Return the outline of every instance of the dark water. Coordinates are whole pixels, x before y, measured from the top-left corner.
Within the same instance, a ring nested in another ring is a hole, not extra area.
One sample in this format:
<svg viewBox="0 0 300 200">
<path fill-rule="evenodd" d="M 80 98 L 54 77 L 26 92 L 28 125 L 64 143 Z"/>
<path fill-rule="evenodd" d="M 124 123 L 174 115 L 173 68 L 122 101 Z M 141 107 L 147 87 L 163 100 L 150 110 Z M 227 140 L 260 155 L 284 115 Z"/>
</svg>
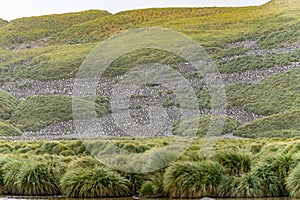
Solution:
<svg viewBox="0 0 300 200">
<path fill-rule="evenodd" d="M 103 200 L 137 200 L 138 198 L 94 198 L 96 199 L 90 198 L 86 199 L 80 198 L 73 198 L 75 199 L 70 198 L 66 198 L 58 196 L 56 197 L 50 196 L 52 197 L 26 197 L 6 196 L 2 196 L 1 198 L 0 196 L 0 200 Z M 290 200 L 290 198 L 284 197 L 280 198 L 218 198 L 215 200 Z M 140 198 L 142 200 L 169 200 L 171 199 L 163 198 Z M 183 200 L 192 200 L 190 199 L 180 199 Z M 203 198 L 203 200 L 207 199 L 205 198 Z M 213 200 L 212 198 L 211 200 Z"/>
<path fill-rule="evenodd" d="M 0 200 L 103 200 L 101 199 L 106 200 L 137 200 L 137 198 L 85 198 L 87 199 L 81 198 L 67 198 L 60 196 L 40 196 L 42 197 L 36 196 L 32 197 L 24 196 L 0 196 Z M 156 199 L 159 200 L 169 200 L 167 199 Z M 145 200 L 144 197 L 143 200 Z M 154 200 L 153 198 L 152 200 Z"/>
</svg>

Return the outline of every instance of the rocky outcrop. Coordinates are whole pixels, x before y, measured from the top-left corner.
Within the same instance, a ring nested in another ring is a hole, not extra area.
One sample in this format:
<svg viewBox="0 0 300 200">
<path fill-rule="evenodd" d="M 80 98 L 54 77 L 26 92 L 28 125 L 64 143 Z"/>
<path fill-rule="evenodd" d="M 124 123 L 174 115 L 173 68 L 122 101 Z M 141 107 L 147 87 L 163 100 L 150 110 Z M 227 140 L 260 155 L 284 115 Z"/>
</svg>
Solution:
<svg viewBox="0 0 300 200">
<path fill-rule="evenodd" d="M 244 47 L 246 49 L 259 49 L 259 47 L 257 43 L 255 42 L 257 41 L 250 40 L 246 40 L 244 41 L 236 42 L 228 44 L 226 48 L 227 49 L 238 47 Z"/>
<path fill-rule="evenodd" d="M 39 39 L 35 41 L 31 41 L 23 43 L 16 44 L 9 47 L 7 48 L 11 50 L 30 49 L 33 49 L 43 47 L 48 45 L 48 41 L 50 40 L 50 37 L 46 37 L 46 38 Z"/>
<path fill-rule="evenodd" d="M 29 79 L 21 79 L 11 82 L 5 82 L 0 88 L 8 92 L 19 99 L 23 99 L 30 95 L 55 95 L 72 96 L 72 93 L 74 85 L 75 79 L 71 78 L 72 79 L 66 79 L 46 81 L 41 81 Z M 111 89 L 113 84 L 115 84 L 115 80 L 111 78 L 102 78 L 97 81 L 99 82 L 96 93 L 98 95 L 106 96 L 110 96 Z"/>
<path fill-rule="evenodd" d="M 97 136 L 165 136 L 172 135 L 172 124 L 180 119 L 180 113 L 173 107 L 169 107 L 171 108 L 167 108 L 167 112 L 169 120 L 164 124 L 158 124 L 156 126 L 165 127 L 165 129 L 156 133 L 152 133 L 146 132 L 138 132 L 137 135 L 130 135 L 126 130 L 130 130 L 130 127 L 124 128 L 118 127 L 118 123 L 116 123 L 115 118 L 110 114 L 97 119 L 87 120 L 71 120 L 57 123 L 49 126 L 37 132 L 27 132 L 23 135 L 26 137 L 37 137 L 41 136 L 58 137 L 64 137 L 62 136 L 71 137 L 69 136 L 77 137 L 81 137 L 95 133 L 97 133 Z M 227 115 L 237 120 L 242 124 L 244 124 L 259 118 L 264 117 L 259 115 L 254 114 L 242 108 L 237 107 L 233 107 L 225 110 L 226 114 Z M 134 114 L 131 119 L 136 123 L 143 125 L 147 124 L 147 119 L 140 117 Z M 208 115 L 212 114 L 217 115 L 218 111 L 214 110 L 204 109 L 200 110 L 200 114 L 204 115 Z M 138 109 L 138 113 L 143 116 L 147 115 L 146 111 L 142 109 Z M 159 121 L 156 123 L 164 123 L 163 121 Z"/>
<path fill-rule="evenodd" d="M 223 62 L 227 62 L 235 60 L 242 57 L 246 55 L 251 56 L 262 56 L 264 57 L 268 55 L 269 54 L 281 54 L 292 53 L 300 50 L 300 45 L 297 41 L 297 43 L 282 45 L 284 46 L 279 48 L 265 49 L 260 49 L 258 45 L 257 45 L 255 41 L 244 41 L 242 42 L 238 42 L 228 45 L 227 48 L 228 49 L 236 47 L 244 47 L 247 51 L 243 54 L 242 55 L 228 56 L 221 59 L 219 61 Z"/>
<path fill-rule="evenodd" d="M 240 73 L 226 74 L 222 74 L 223 81 L 225 85 L 233 84 L 241 82 L 256 84 L 260 83 L 264 78 L 274 75 L 278 73 L 283 73 L 288 71 L 292 69 L 299 68 L 300 66 L 300 62 L 295 62 L 290 65 L 281 67 L 279 66 L 261 70 L 253 70 Z"/>
<path fill-rule="evenodd" d="M 48 81 L 40 81 L 28 79 L 22 79 L 12 82 L 5 82 L 0 88 L 8 92 L 19 99 L 23 99 L 30 95 L 62 95 L 71 97 L 75 79 L 67 79 Z M 241 82 L 256 84 L 260 83 L 264 78 L 280 73 L 286 72 L 292 69 L 299 68 L 300 66 L 300 62 L 295 62 L 290 65 L 281 67 L 282 66 L 278 66 L 266 69 L 258 70 L 251 70 L 239 73 L 227 74 L 220 74 L 223 80 L 223 84 L 226 85 L 233 84 Z M 104 96 L 110 96 L 113 87 L 116 83 L 116 79 L 112 78 L 104 78 L 104 77 L 98 80 L 98 86 L 96 90 L 96 94 Z M 205 81 L 201 78 L 195 78 L 193 77 L 188 79 L 190 86 L 194 89 L 201 87 L 205 87 Z"/>
</svg>

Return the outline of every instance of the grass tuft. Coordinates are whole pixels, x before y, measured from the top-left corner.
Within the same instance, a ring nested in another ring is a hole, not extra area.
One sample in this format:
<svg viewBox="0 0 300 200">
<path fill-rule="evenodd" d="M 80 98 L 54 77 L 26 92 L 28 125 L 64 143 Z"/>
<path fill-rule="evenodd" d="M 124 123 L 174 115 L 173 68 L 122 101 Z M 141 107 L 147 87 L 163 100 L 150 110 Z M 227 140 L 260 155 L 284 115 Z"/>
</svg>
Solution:
<svg viewBox="0 0 300 200">
<path fill-rule="evenodd" d="M 118 174 L 102 167 L 96 167 L 98 168 L 79 169 L 70 171 L 65 174 L 61 181 L 61 187 L 64 195 L 68 197 L 92 198 L 103 197 L 122 196 L 126 196 L 130 194 L 129 185 L 130 187 L 130 182 L 126 179 L 122 177 Z"/>
</svg>

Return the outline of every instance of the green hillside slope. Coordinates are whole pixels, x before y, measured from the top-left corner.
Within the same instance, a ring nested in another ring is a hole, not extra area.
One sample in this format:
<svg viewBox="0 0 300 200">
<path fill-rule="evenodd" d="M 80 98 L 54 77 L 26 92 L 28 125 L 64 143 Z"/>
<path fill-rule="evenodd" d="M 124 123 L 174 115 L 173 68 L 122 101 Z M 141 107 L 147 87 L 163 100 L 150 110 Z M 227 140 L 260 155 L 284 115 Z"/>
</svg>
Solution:
<svg viewBox="0 0 300 200">
<path fill-rule="evenodd" d="M 21 50 L 12 51 L 10 50 L 0 50 L 0 58 L 1 60 L 0 65 L 1 75 L 0 81 L 2 82 L 10 78 L 14 79 L 25 78 L 29 78 L 37 80 L 51 80 L 67 78 L 75 77 L 76 73 L 85 57 L 96 45 L 85 44 L 83 45 L 58 45 L 35 49 Z"/>
<path fill-rule="evenodd" d="M 262 137 L 287 137 L 285 138 L 291 137 L 300 136 L 300 109 L 293 109 L 285 112 L 260 119 L 254 121 L 250 123 L 243 126 L 239 127 L 235 134 L 240 136 L 247 137 L 251 137 L 255 138 Z"/>
<path fill-rule="evenodd" d="M 281 0 L 273 2 L 259 7 L 229 8 L 175 8 L 151 9 L 128 11 L 122 12 L 112 16 L 76 25 L 57 35 L 55 41 L 60 42 L 70 43 L 80 36 L 80 39 L 76 42 L 92 42 L 102 40 L 118 32 L 123 31 L 129 28 L 142 27 L 161 27 L 173 29 L 184 33 L 195 39 L 204 45 L 214 47 L 221 47 L 228 42 L 245 38 L 257 39 L 262 46 L 267 46 L 272 43 L 272 35 L 280 35 L 289 37 L 289 41 L 296 41 L 300 36 L 294 32 L 299 30 L 299 4 L 292 1 L 288 1 L 283 4 Z M 286 41 L 277 41 L 277 46 Z"/>
<path fill-rule="evenodd" d="M 34 95 L 26 98 L 15 110 L 12 117 L 12 122 L 25 131 L 37 131 L 53 123 L 56 123 L 62 121 L 70 120 L 73 118 L 72 113 L 72 100 L 70 97 L 58 96 L 50 96 Z M 96 115 L 101 116 L 108 113 L 108 102 L 107 98 L 103 97 L 98 97 L 98 101 L 92 102 L 83 99 L 84 103 L 81 105 L 91 104 L 95 107 Z M 82 115 L 86 117 L 84 108 L 79 107 L 77 112 L 81 112 Z"/>
<path fill-rule="evenodd" d="M 81 23 L 98 18 L 109 15 L 109 13 L 105 11 L 93 10 L 75 13 L 62 14 L 41 16 L 39 17 L 29 17 L 17 19 L 10 22 L 5 26 L 0 29 L 0 46 L 9 46 L 13 44 L 26 42 L 31 40 L 35 40 L 51 36 L 53 34 L 64 30 L 76 24 Z"/>
<path fill-rule="evenodd" d="M 206 135 L 208 130 L 209 130 L 209 125 L 212 119 L 217 122 L 217 121 L 222 122 L 220 121 L 224 120 L 224 124 L 221 133 L 221 135 L 231 133 L 236 130 L 239 125 L 239 122 L 229 117 L 225 117 L 225 120 L 221 117 L 215 117 L 207 115 L 203 115 L 201 116 L 183 120 L 180 122 L 175 124 L 173 128 L 173 130 L 174 134 L 179 135 L 191 135 L 204 136 Z M 220 134 L 215 131 L 217 130 L 211 130 L 210 135 L 215 136 L 219 135 Z M 191 124 L 197 124 L 197 127 L 190 127 Z"/>
<path fill-rule="evenodd" d="M 0 28 L 7 24 L 7 21 L 4 20 L 0 18 Z"/>
<path fill-rule="evenodd" d="M 300 68 L 293 70 L 286 73 L 282 73 L 265 79 L 259 84 L 244 84 L 244 83 L 228 86 L 226 90 L 227 94 L 228 102 L 229 106 L 239 106 L 243 107 L 248 110 L 257 114 L 265 115 L 269 115 L 277 113 L 283 112 L 292 108 L 300 108 Z"/>
<path fill-rule="evenodd" d="M 12 113 L 16 107 L 19 103 L 19 100 L 13 96 L 6 92 L 2 90 L 0 90 L 0 120 L 5 120 L 9 119 Z"/>
<path fill-rule="evenodd" d="M 9 122 L 8 122 L 13 112 L 18 105 L 19 104 L 19 100 L 8 93 L 2 90 L 0 90 L 0 136 L 17 136 L 22 134 L 23 133 L 19 129 L 15 127 Z"/>
<path fill-rule="evenodd" d="M 141 27 L 158 27 L 169 28 L 184 33 L 199 42 L 208 52 L 215 61 L 221 74 L 229 79 L 235 77 L 235 81 L 226 83 L 227 103 L 227 109 L 238 108 L 247 114 L 253 121 L 249 124 L 241 126 L 235 133 L 240 136 L 253 137 L 286 137 L 298 135 L 299 128 L 294 122 L 278 125 L 280 128 L 274 129 L 272 123 L 277 123 L 283 118 L 296 119 L 297 111 L 300 107 L 300 72 L 299 68 L 300 52 L 299 44 L 300 38 L 300 4 L 298 0 L 273 0 L 261 6 L 234 8 L 168 8 L 125 11 L 112 15 L 105 11 L 92 10 L 83 12 L 16 19 L 10 22 L 0 21 L 0 86 L 13 84 L 16 90 L 31 89 L 32 85 L 26 83 L 37 79 L 41 85 L 52 83 L 58 80 L 65 81 L 75 77 L 78 70 L 87 55 L 102 41 L 117 33 L 124 32 L 129 29 Z M 20 101 L 4 92 L 0 92 L 1 97 L 0 106 L 1 110 L 0 115 L 2 122 L 19 128 L 23 131 L 37 131 L 51 124 L 72 119 L 71 101 L 70 97 L 55 95 L 37 95 L 26 97 L 19 105 Z M 118 77 L 139 64 L 160 62 L 172 66 L 175 70 L 183 66 L 186 61 L 171 53 L 153 49 L 145 49 L 131 52 L 122 56 L 113 62 L 103 75 L 107 77 Z M 196 92 L 199 98 L 200 109 L 210 109 L 210 95 L 204 84 L 199 84 Z M 236 121 L 228 117 L 225 134 L 233 132 L 240 124 Z M 100 116 L 109 112 L 106 101 L 105 105 L 96 105 Z M 184 76 L 190 80 L 201 76 L 192 72 L 185 72 Z M 209 120 L 205 116 L 202 120 L 197 118 L 191 120 L 200 120 L 203 125 Z M 245 81 L 242 77 L 250 74 L 250 78 Z M 261 74 L 270 74 L 257 80 Z M 294 114 L 294 118 L 288 117 L 290 113 Z M 203 135 L 204 131 L 200 129 L 199 135 Z M 277 74 L 272 72 L 278 70 Z M 21 82 L 26 79 L 25 84 Z"/>
<path fill-rule="evenodd" d="M 0 134 L 1 138 L 3 136 L 20 136 L 22 135 L 22 131 L 18 128 L 14 126 L 11 124 L 4 122 L 0 121 Z"/>
</svg>

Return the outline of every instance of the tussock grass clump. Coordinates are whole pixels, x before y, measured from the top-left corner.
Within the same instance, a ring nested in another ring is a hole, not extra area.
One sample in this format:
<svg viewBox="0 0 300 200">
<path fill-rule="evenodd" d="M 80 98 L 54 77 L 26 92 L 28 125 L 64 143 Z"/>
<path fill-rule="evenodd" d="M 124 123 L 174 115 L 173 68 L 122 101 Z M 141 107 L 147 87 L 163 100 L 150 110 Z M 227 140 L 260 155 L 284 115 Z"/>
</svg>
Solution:
<svg viewBox="0 0 300 200">
<path fill-rule="evenodd" d="M 7 24 L 8 22 L 6 20 L 0 19 L 0 28 Z"/>
<path fill-rule="evenodd" d="M 22 193 L 22 188 L 19 188 L 18 183 L 18 178 L 17 180 L 18 175 L 20 172 L 23 165 L 22 161 L 20 159 L 12 158 L 11 158 L 4 164 L 2 168 L 3 172 L 3 179 L 4 185 L 6 189 L 6 193 L 10 194 L 21 195 Z"/>
<path fill-rule="evenodd" d="M 70 78 L 75 77 L 78 70 L 81 64 L 87 55 L 95 46 L 94 44 L 87 44 L 85 45 L 59 45 L 46 47 L 42 48 L 21 50 L 17 50 L 13 51 L 4 49 L 0 49 L 1 56 L 0 57 L 2 61 L 1 64 L 2 77 L 0 77 L 0 82 L 9 81 L 11 80 L 25 78 L 44 81 L 49 80 L 67 79 Z M 29 84 L 18 84 L 17 87 L 21 89 L 26 89 L 32 86 Z M 15 68 L 11 69 L 11 66 L 16 66 Z"/>
<path fill-rule="evenodd" d="M 261 188 L 263 188 L 264 192 L 264 196 L 287 196 L 288 192 L 286 186 L 286 179 L 288 176 L 290 170 L 294 167 L 295 163 L 295 162 L 291 155 L 280 155 L 275 154 L 277 155 L 267 155 L 265 159 L 261 161 L 261 163 L 254 169 L 253 173 L 257 178 L 261 179 Z"/>
<path fill-rule="evenodd" d="M 140 196 L 145 197 L 152 197 L 156 196 L 156 192 L 154 190 L 154 185 L 151 181 L 147 181 L 143 183 L 139 192 Z"/>
<path fill-rule="evenodd" d="M 164 169 L 165 168 L 170 164 L 176 160 L 179 156 L 178 152 L 175 151 L 171 149 L 167 150 L 166 149 L 162 150 L 156 149 L 152 149 L 152 150 L 148 152 L 150 153 L 145 162 L 144 170 L 151 172 L 158 170 Z"/>
<path fill-rule="evenodd" d="M 145 197 L 166 197 L 167 194 L 166 193 L 164 189 L 164 181 L 163 174 L 161 173 L 156 174 L 158 175 L 152 175 L 150 178 L 150 180 L 145 181 L 142 185 L 139 192 L 139 195 Z"/>
<path fill-rule="evenodd" d="M 0 194 L 6 193 L 5 186 L 5 184 L 4 180 L 5 180 L 4 176 L 5 168 L 4 169 L 5 164 L 11 162 L 12 160 L 12 158 L 7 156 L 4 156 L 0 158 Z"/>
<path fill-rule="evenodd" d="M 192 197 L 213 196 L 217 196 L 218 192 L 218 186 L 222 183 L 224 174 L 226 174 L 226 170 L 220 164 L 216 162 L 206 161 L 200 162 L 179 162 L 174 164 L 167 168 L 164 175 L 164 179 L 165 191 L 172 197 Z"/>
<path fill-rule="evenodd" d="M 258 184 L 260 184 L 260 188 L 259 188 L 264 196 L 270 196 L 268 197 L 275 196 L 273 197 L 280 196 L 280 195 L 283 189 L 282 182 L 281 178 L 277 176 L 275 171 L 270 167 L 270 164 L 266 163 L 259 163 L 253 170 L 252 175 L 258 180 Z"/>
<path fill-rule="evenodd" d="M 102 167 L 96 167 L 98 168 L 80 169 L 74 170 L 67 172 L 64 176 L 61 181 L 61 186 L 63 194 L 69 197 L 94 198 L 99 197 L 124 196 L 128 196 L 130 193 L 129 185 L 130 187 L 130 182 L 115 172 L 109 170 Z"/>
<path fill-rule="evenodd" d="M 93 157 L 89 156 L 85 156 L 87 157 L 82 157 L 72 161 L 69 163 L 68 168 L 70 170 L 74 170 L 88 168 L 94 168 L 99 167 L 104 165 L 98 160 Z"/>
<path fill-rule="evenodd" d="M 68 147 L 63 144 L 59 142 L 51 141 L 53 142 L 45 142 L 37 149 L 36 150 L 36 154 L 46 154 L 59 155 L 63 153 L 63 152 L 68 150 L 71 151 Z"/>
<path fill-rule="evenodd" d="M 63 170 L 58 168 L 61 166 L 59 166 L 55 163 L 51 162 L 33 162 L 27 166 L 28 168 L 23 167 L 18 176 L 17 189 L 18 190 L 22 191 L 22 195 L 36 196 L 37 195 L 56 195 L 61 193 L 59 187 L 59 181 L 61 177 Z M 21 189 L 22 187 L 23 191 Z"/>
<path fill-rule="evenodd" d="M 248 174 L 244 174 L 239 177 L 236 177 L 233 181 L 231 188 L 231 196 L 240 198 L 241 197 L 245 198 L 258 197 L 262 197 L 264 196 L 264 192 L 262 186 L 261 188 L 261 183 L 260 179 L 255 176 L 255 175 L 251 173 L 246 173 Z"/>
<path fill-rule="evenodd" d="M 12 117 L 12 121 L 23 130 L 30 131 L 36 131 L 47 126 L 54 122 L 63 121 L 72 119 L 71 112 L 72 114 L 71 100 L 69 97 L 59 96 L 29 96 L 18 106 L 14 113 Z"/>
<path fill-rule="evenodd" d="M 300 51 L 297 51 L 293 53 L 279 54 L 269 54 L 266 56 L 257 55 L 251 56 L 246 55 L 242 56 L 239 57 L 239 58 L 232 61 L 227 62 L 223 61 L 224 62 L 219 62 L 220 67 L 219 68 L 221 73 L 230 73 L 241 72 L 249 70 L 262 69 L 270 68 L 276 66 L 285 66 L 298 61 L 300 58 Z"/>
<path fill-rule="evenodd" d="M 30 196 L 43 195 L 54 195 L 61 194 L 59 187 L 59 182 L 61 175 L 65 172 L 63 166 L 58 163 L 54 161 L 47 161 L 16 159 L 18 160 L 12 160 L 4 165 L 4 184 L 8 194 L 17 195 L 26 195 Z"/>
<path fill-rule="evenodd" d="M 300 196 L 300 165 L 297 166 L 297 167 L 292 170 L 287 178 L 286 182 L 288 191 L 289 191 L 290 196 L 297 198 L 299 198 Z"/>
<path fill-rule="evenodd" d="M 216 161 L 217 161 L 222 165 L 228 170 L 230 175 L 240 175 L 240 174 L 249 172 L 251 168 L 251 159 L 250 155 L 232 151 L 226 151 L 222 152 L 217 152 L 215 156 L 214 156 Z"/>
</svg>

